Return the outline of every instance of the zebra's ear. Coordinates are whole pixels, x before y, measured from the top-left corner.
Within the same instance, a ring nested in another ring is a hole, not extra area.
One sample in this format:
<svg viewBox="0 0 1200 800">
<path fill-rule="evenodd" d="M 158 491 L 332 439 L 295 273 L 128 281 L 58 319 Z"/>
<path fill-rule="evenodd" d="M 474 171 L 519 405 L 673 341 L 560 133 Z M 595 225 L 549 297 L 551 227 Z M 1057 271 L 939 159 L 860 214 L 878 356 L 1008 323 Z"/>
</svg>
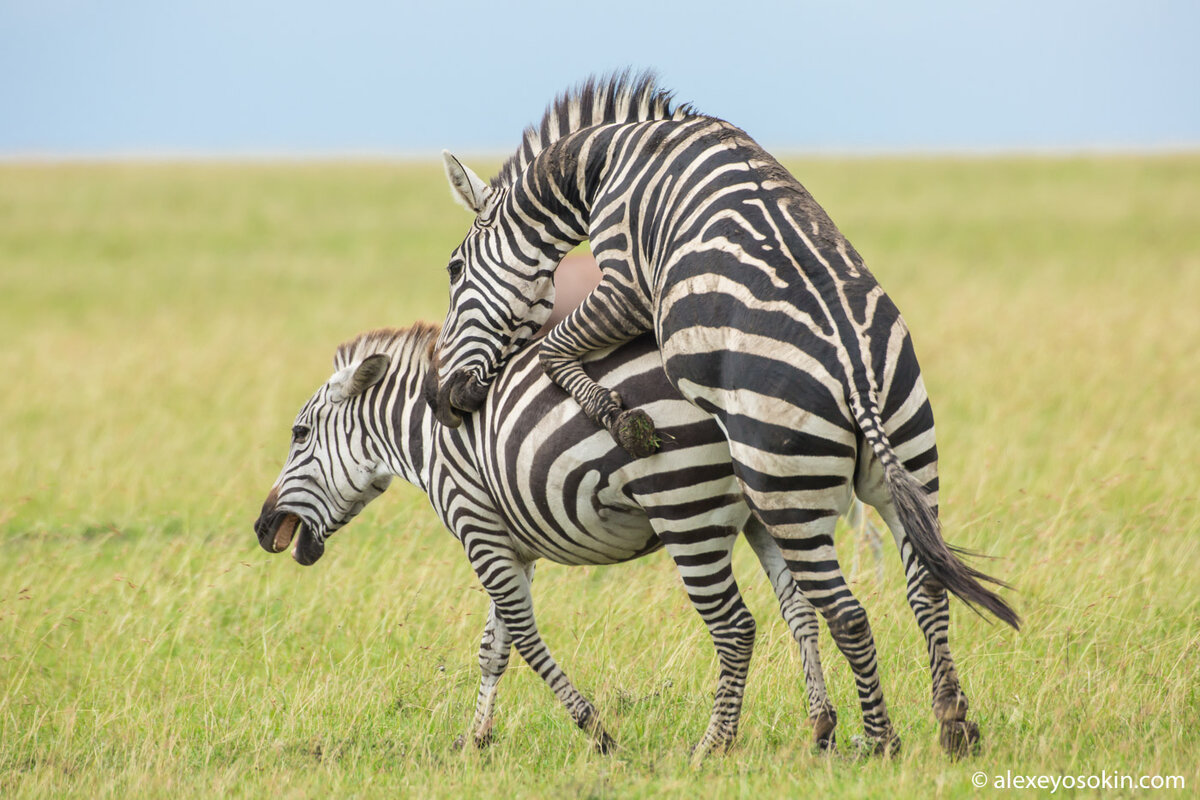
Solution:
<svg viewBox="0 0 1200 800">
<path fill-rule="evenodd" d="M 458 203 L 474 213 L 479 214 L 486 204 L 492 192 L 491 188 L 474 173 L 447 150 L 443 150 L 444 165 L 447 177 L 452 189 L 452 196 Z"/>
<path fill-rule="evenodd" d="M 367 389 L 380 381 L 385 375 L 390 362 L 389 357 L 384 354 L 374 354 L 360 362 L 347 366 L 335 374 L 329 381 L 329 400 L 335 403 L 339 403 L 359 395 Z"/>
</svg>

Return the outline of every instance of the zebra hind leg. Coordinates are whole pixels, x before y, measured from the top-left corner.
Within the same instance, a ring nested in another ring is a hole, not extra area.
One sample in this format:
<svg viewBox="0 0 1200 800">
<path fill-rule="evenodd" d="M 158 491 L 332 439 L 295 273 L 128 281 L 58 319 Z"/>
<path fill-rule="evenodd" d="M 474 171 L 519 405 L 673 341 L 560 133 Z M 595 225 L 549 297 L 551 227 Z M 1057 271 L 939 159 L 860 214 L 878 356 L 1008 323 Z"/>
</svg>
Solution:
<svg viewBox="0 0 1200 800">
<path fill-rule="evenodd" d="M 788 569 L 780 549 L 769 533 L 756 518 L 751 517 L 745 528 L 745 536 L 758 558 L 772 585 L 780 605 L 780 611 L 793 637 L 800 649 L 805 677 L 809 718 L 815 744 L 820 751 L 836 750 L 836 733 L 837 715 L 828 695 L 818 648 L 819 623 L 814 608 L 799 590 Z"/>
<path fill-rule="evenodd" d="M 855 676 L 865 732 L 864 748 L 873 754 L 893 755 L 900 750 L 900 740 L 890 722 L 878 672 L 877 652 L 866 612 L 850 590 L 842 573 L 833 544 L 833 533 L 837 517 L 837 511 L 819 514 L 813 509 L 776 509 L 761 513 L 765 519 L 778 524 L 768 528 L 780 547 L 796 584 L 825 620 L 835 644 L 847 660 Z M 754 506 L 753 491 L 746 492 Z"/>
<path fill-rule="evenodd" d="M 491 744 L 495 703 L 498 685 L 507 668 L 512 648 L 512 639 L 507 629 L 498 617 L 494 601 L 491 605 L 479 648 L 479 660 L 481 679 L 471 730 L 471 739 L 476 748 L 482 749 Z M 460 739 L 458 745 L 464 743 Z"/>
<path fill-rule="evenodd" d="M 685 533 L 659 530 L 666 549 L 676 563 L 690 600 L 707 627 L 718 655 L 719 675 L 710 722 L 703 736 L 692 752 L 692 763 L 697 766 L 709 753 L 727 751 L 736 738 L 756 631 L 755 620 L 742 599 L 731 566 L 732 547 L 736 539 L 736 527 L 723 536 L 697 536 L 696 530 Z"/>
<path fill-rule="evenodd" d="M 940 725 L 939 742 L 952 759 L 970 754 L 979 748 L 980 734 L 977 724 L 967 719 L 968 699 L 961 686 L 949 647 L 949 600 L 945 587 L 931 577 L 916 557 L 894 510 L 885 505 L 880 513 L 895 537 L 905 567 L 907 599 L 925 639 L 930 661 L 933 712 Z"/>
</svg>

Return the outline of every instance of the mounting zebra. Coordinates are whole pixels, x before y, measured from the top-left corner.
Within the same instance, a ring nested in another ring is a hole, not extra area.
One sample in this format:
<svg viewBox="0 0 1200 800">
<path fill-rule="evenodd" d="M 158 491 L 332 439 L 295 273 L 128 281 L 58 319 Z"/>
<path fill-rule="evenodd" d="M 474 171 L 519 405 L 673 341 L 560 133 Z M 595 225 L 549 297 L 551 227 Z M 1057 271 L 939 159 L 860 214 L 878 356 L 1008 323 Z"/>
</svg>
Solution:
<svg viewBox="0 0 1200 800">
<path fill-rule="evenodd" d="M 828 698 L 817 648 L 818 617 L 795 585 L 776 542 L 752 518 L 734 478 L 727 444 L 711 417 L 684 401 L 666 380 L 655 343 L 649 335 L 587 360 L 592 373 L 665 420 L 662 450 L 650 458 L 634 459 L 617 447 L 541 369 L 534 346 L 516 354 L 471 422 L 455 430 L 436 424 L 421 388 L 430 369 L 437 328 L 422 324 L 409 329 L 367 332 L 337 349 L 334 375 L 312 395 L 295 419 L 288 458 L 254 525 L 261 547 L 274 554 L 291 548 L 295 561 L 309 566 L 322 556 L 327 539 L 385 490 L 395 475 L 426 491 L 439 518 L 462 544 L 469 561 L 492 600 L 479 651 L 481 682 L 470 735 L 479 747 L 490 741 L 496 691 L 513 647 L 559 696 L 573 719 L 603 752 L 613 746 L 591 703 L 575 688 L 551 656 L 536 627 L 530 589 L 534 562 L 541 557 L 568 565 L 613 563 L 632 560 L 664 547 L 675 562 L 690 600 L 708 627 L 718 654 L 720 675 L 710 724 L 693 753 L 696 760 L 731 743 L 736 734 L 756 626 L 741 597 L 731 566 L 732 545 L 742 529 L 769 577 L 790 630 L 800 647 L 815 741 L 823 748 L 833 746 L 836 714 Z"/>
<path fill-rule="evenodd" d="M 943 747 L 953 755 L 968 751 L 978 739 L 948 646 L 948 591 L 1017 628 L 1018 616 L 985 582 L 1002 583 L 964 564 L 942 538 L 938 521 L 938 478 L 933 416 L 909 333 L 897 309 L 821 207 L 791 174 L 736 126 L 674 102 L 647 74 L 633 79 L 626 74 L 587 82 L 559 97 L 488 184 L 446 152 L 445 167 L 456 199 L 476 214 L 473 226 L 449 260 L 451 300 L 426 392 L 440 421 L 451 427 L 480 406 L 500 364 L 544 322 L 552 305 L 554 269 L 565 253 L 587 238 L 603 274 L 600 284 L 539 346 L 546 373 L 635 456 L 653 452 L 659 441 L 651 419 L 669 420 L 618 392 L 588 375 L 579 362 L 582 355 L 653 330 L 668 378 L 686 399 L 714 416 L 728 441 L 739 485 L 754 514 L 782 548 L 792 576 L 822 615 L 855 674 L 867 738 L 883 753 L 899 747 L 879 682 L 875 645 L 866 613 L 847 587 L 833 548 L 834 523 L 854 494 L 877 509 L 896 540 L 906 573 L 908 599 L 926 640 L 932 679 L 932 704 Z"/>
</svg>

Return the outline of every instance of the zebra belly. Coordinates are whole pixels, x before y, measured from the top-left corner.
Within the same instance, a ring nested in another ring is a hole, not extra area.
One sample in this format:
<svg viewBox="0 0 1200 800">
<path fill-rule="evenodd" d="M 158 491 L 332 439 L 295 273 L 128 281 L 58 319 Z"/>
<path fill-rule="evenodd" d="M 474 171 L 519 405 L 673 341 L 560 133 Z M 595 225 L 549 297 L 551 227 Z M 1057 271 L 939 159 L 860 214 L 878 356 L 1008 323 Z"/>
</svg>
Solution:
<svg viewBox="0 0 1200 800">
<path fill-rule="evenodd" d="M 633 459 L 615 444 L 607 432 L 585 416 L 577 403 L 545 376 L 536 360 L 535 346 L 518 353 L 498 380 L 480 417 L 487 433 L 479 440 L 494 443 L 481 454 L 486 480 L 513 536 L 527 555 L 567 564 L 610 564 L 637 558 L 661 547 L 649 515 L 661 512 L 645 503 L 667 489 L 684 489 L 694 484 L 699 492 L 708 492 L 713 481 L 733 476 L 727 443 L 712 418 L 681 398 L 666 379 L 653 338 L 646 336 L 626 345 L 588 357 L 587 368 L 594 378 L 617 390 L 629 405 L 646 409 L 658 424 L 665 446 L 651 458 Z"/>
</svg>

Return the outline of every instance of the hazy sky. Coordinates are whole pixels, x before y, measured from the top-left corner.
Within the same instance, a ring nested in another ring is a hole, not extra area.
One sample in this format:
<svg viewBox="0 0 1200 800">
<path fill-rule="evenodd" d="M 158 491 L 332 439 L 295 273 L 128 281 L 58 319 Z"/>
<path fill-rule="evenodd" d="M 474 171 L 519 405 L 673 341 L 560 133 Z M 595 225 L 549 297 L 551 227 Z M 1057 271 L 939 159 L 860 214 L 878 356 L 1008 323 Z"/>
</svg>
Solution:
<svg viewBox="0 0 1200 800">
<path fill-rule="evenodd" d="M 440 148 L 501 153 L 516 148 L 522 127 L 536 119 L 552 96 L 588 75 L 626 66 L 655 68 L 679 98 L 739 125 L 769 147 L 797 150 L 1200 147 L 1200 2 L 1193 0 L 946 2 L 755 2 L 748 0 L 561 2 L 313 0 L 0 0 L 0 155 L 328 154 L 437 155 Z"/>
</svg>

